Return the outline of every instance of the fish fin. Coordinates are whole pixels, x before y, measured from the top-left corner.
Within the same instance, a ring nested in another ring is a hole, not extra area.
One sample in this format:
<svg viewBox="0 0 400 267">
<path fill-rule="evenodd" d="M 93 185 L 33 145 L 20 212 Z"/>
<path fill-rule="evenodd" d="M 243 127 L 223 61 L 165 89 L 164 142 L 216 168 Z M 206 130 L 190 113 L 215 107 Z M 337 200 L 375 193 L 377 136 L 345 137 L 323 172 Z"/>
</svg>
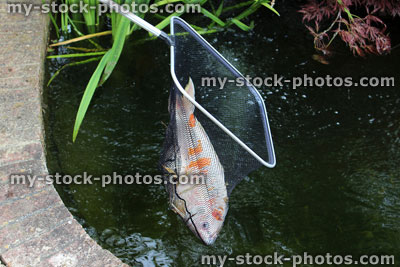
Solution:
<svg viewBox="0 0 400 267">
<path fill-rule="evenodd" d="M 195 106 L 191 103 L 189 99 L 188 99 L 184 96 L 182 96 L 182 102 L 185 109 L 188 114 L 192 114 L 194 112 Z M 185 88 L 185 90 L 194 101 L 195 99 L 195 91 L 194 84 L 191 78 L 189 76 L 189 81 Z"/>
<path fill-rule="evenodd" d="M 162 167 L 169 173 L 172 174 L 176 175 L 176 174 L 172 169 L 167 167 L 163 165 Z"/>
<path fill-rule="evenodd" d="M 185 90 L 190 96 L 191 97 L 195 100 L 195 91 L 194 84 L 191 78 L 189 76 L 189 81 L 185 88 Z"/>
</svg>

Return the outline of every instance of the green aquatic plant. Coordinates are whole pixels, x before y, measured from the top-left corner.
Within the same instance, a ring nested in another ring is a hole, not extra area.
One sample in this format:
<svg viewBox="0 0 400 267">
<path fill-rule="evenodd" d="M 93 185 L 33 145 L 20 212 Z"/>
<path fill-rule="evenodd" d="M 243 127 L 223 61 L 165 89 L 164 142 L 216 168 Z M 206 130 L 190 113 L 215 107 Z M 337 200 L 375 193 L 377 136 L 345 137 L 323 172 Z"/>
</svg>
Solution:
<svg viewBox="0 0 400 267">
<path fill-rule="evenodd" d="M 91 8 L 88 13 L 80 14 L 62 13 L 58 20 L 56 16 L 50 15 L 57 34 L 62 33 L 66 36 L 70 36 L 72 32 L 78 36 L 68 40 L 63 40 L 50 46 L 52 52 L 54 47 L 70 44 L 87 40 L 94 49 L 87 48 L 86 53 L 79 53 L 57 54 L 48 56 L 47 59 L 62 58 L 67 58 L 92 57 L 85 60 L 66 64 L 53 74 L 48 83 L 49 85 L 63 68 L 70 66 L 74 66 L 100 60 L 85 89 L 76 117 L 73 133 L 73 141 L 75 141 L 81 125 L 96 89 L 107 81 L 117 64 L 128 36 L 131 36 L 139 27 L 131 22 L 126 18 L 117 13 L 112 11 L 106 16 L 100 16 L 98 10 Z M 219 1 L 218 6 L 212 0 L 157 0 L 153 1 L 147 0 L 113 0 L 119 4 L 127 4 L 154 5 L 158 8 L 162 8 L 172 4 L 173 5 L 182 4 L 186 7 L 196 4 L 199 8 L 199 14 L 208 20 L 206 27 L 193 24 L 189 24 L 201 34 L 209 34 L 217 32 L 234 25 L 242 30 L 247 31 L 251 30 L 254 26 L 254 22 L 250 20 L 250 24 L 246 24 L 250 15 L 257 11 L 260 8 L 265 7 L 279 15 L 279 14 L 274 8 L 274 0 L 260 0 L 242 1 L 232 4 L 228 4 L 234 1 Z M 160 14 L 144 14 L 136 11 L 137 15 L 143 18 L 146 16 L 151 15 L 153 19 L 160 20 L 155 26 L 161 30 L 168 26 L 172 16 L 181 16 L 187 12 L 183 11 L 178 11 L 166 16 Z M 112 36 L 112 45 L 110 49 L 106 50 L 101 46 L 95 38 L 111 34 Z M 91 6 L 98 6 L 98 0 L 62 0 L 66 5 L 77 4 L 82 2 Z M 111 22 L 111 31 L 100 31 L 102 27 L 107 21 Z M 138 43 L 143 42 L 156 38 L 150 35 L 149 37 L 133 40 Z M 59 19 L 60 27 L 56 24 Z M 82 34 L 84 30 L 88 34 Z"/>
</svg>

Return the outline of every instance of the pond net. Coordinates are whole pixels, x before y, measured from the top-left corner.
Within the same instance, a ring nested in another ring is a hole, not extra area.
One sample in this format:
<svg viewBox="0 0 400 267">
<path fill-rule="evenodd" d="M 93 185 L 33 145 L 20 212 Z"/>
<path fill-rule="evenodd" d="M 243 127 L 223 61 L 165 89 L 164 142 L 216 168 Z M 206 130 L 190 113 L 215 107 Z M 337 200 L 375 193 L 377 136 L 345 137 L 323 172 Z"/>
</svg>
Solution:
<svg viewBox="0 0 400 267">
<path fill-rule="evenodd" d="M 199 213 L 198 209 L 202 201 L 206 202 L 210 199 L 219 198 L 225 199 L 226 207 L 222 207 L 221 212 L 215 211 L 221 203 L 207 211 L 203 211 L 208 219 L 198 222 L 204 224 L 211 224 L 213 219 L 220 216 L 222 222 L 225 217 L 227 209 L 227 198 L 238 183 L 252 171 L 263 165 L 270 167 L 275 166 L 275 158 L 265 105 L 262 98 L 256 89 L 225 59 L 186 23 L 182 19 L 174 17 L 171 21 L 171 33 L 174 42 L 171 48 L 171 73 L 175 84 L 171 87 L 169 106 L 170 118 L 160 162 L 161 168 L 166 174 L 187 175 L 201 174 L 205 179 L 205 185 L 194 187 L 170 184 L 166 187 L 170 194 L 170 202 L 177 213 L 181 215 L 187 223 L 191 221 L 190 227 L 198 236 L 203 234 L 198 232 L 200 227 L 191 217 Z M 200 201 L 197 206 L 191 202 L 190 198 L 196 198 Z M 226 81 L 225 86 L 221 89 L 217 81 Z M 219 230 L 213 229 L 209 233 L 216 235 Z"/>
</svg>

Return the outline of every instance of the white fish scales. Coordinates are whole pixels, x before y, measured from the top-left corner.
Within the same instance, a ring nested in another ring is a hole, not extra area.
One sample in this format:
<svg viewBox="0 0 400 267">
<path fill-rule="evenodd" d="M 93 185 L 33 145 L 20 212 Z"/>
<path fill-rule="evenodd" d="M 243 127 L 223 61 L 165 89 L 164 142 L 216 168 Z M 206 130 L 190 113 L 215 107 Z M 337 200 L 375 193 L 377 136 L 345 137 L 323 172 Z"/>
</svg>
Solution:
<svg viewBox="0 0 400 267">
<path fill-rule="evenodd" d="M 187 99 L 183 96 L 177 96 L 175 106 L 176 131 L 178 148 L 178 154 L 173 166 L 179 166 L 176 175 L 186 175 L 190 177 L 199 176 L 203 177 L 203 183 L 199 184 L 189 183 L 172 185 L 172 190 L 170 190 L 170 204 L 172 209 L 181 216 L 188 226 L 205 244 L 209 245 L 214 243 L 223 225 L 228 209 L 228 199 L 224 176 L 224 170 L 206 132 L 194 114 L 195 106 Z M 195 93 L 194 84 L 190 78 L 185 90 L 194 100 Z M 171 173 L 173 172 L 171 166 L 163 166 Z"/>
</svg>

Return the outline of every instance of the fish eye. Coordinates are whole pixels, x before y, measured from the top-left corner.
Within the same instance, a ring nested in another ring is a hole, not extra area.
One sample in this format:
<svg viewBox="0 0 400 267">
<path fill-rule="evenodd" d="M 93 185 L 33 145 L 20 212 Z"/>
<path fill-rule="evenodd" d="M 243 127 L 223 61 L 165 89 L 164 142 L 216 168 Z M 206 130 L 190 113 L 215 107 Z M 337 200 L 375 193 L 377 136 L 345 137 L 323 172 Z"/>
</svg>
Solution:
<svg viewBox="0 0 400 267">
<path fill-rule="evenodd" d="M 202 225 L 203 230 L 204 229 L 208 229 L 209 227 L 209 223 L 207 222 L 203 222 Z"/>
</svg>

